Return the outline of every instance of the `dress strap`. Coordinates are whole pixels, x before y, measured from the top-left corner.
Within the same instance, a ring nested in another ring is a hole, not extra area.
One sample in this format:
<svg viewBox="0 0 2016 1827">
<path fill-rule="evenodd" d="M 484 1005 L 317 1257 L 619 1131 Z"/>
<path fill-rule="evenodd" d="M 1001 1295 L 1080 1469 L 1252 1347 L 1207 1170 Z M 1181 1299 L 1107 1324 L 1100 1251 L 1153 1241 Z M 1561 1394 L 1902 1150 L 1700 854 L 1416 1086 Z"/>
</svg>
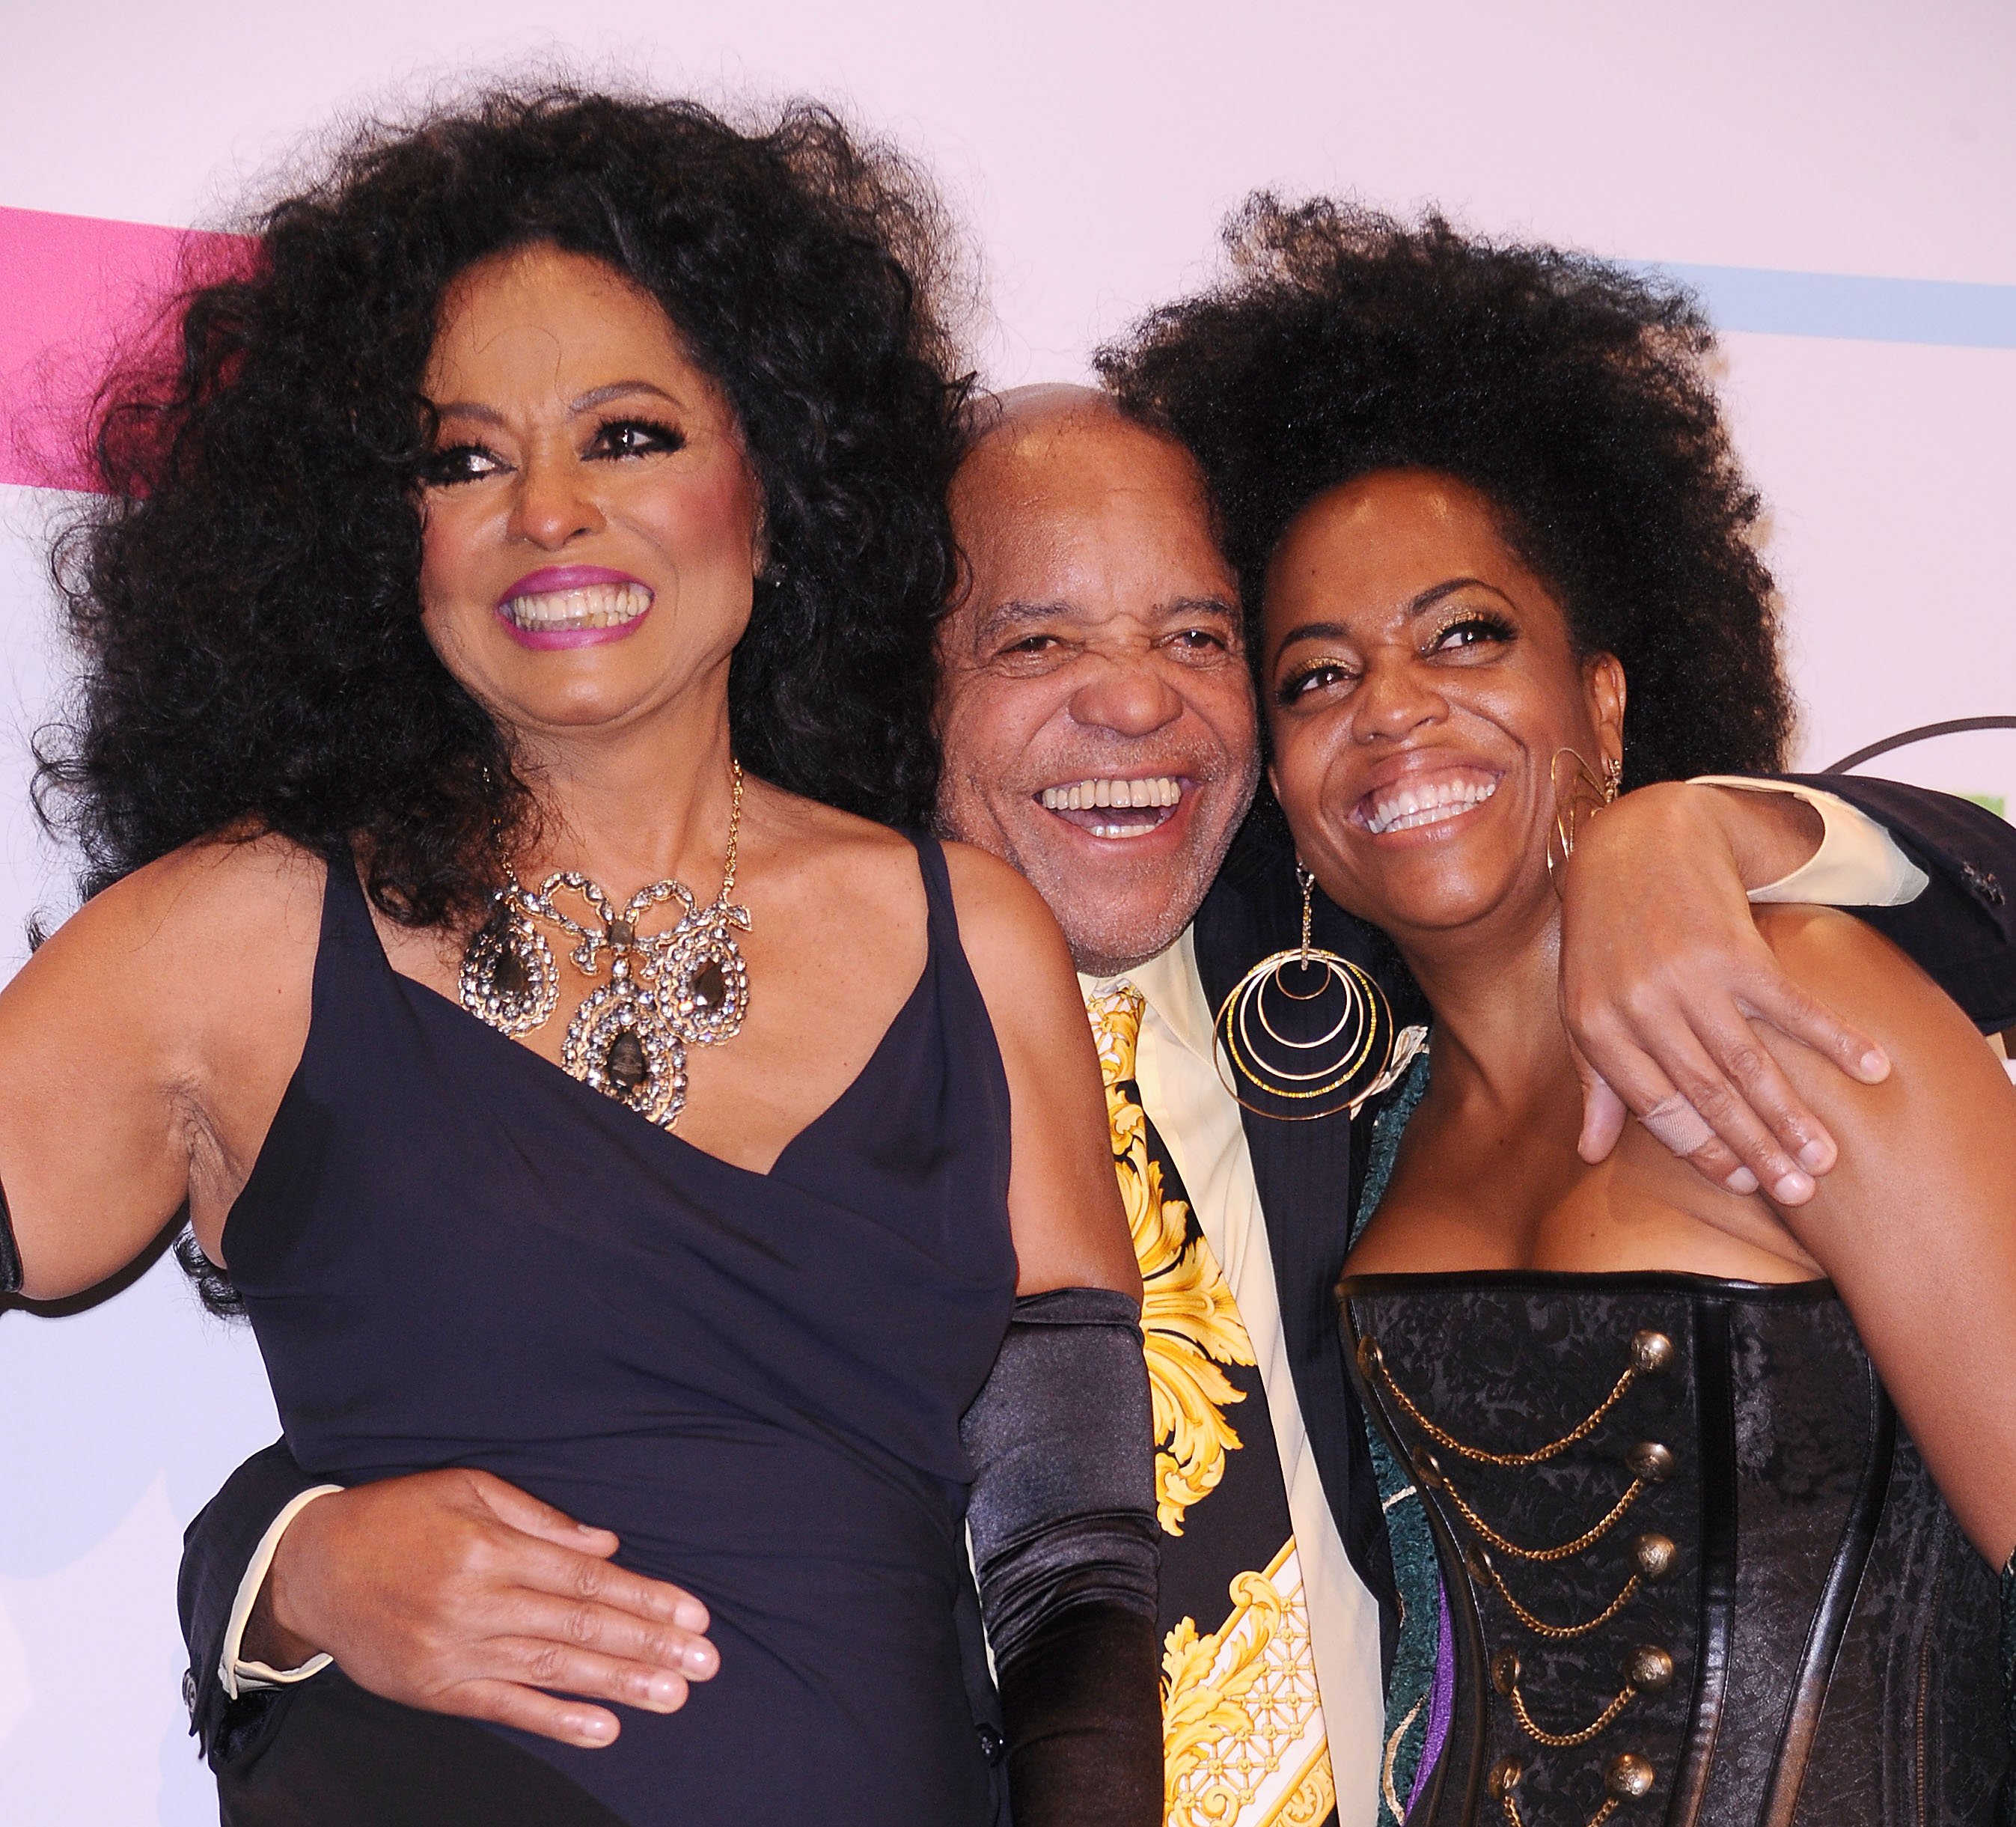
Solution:
<svg viewBox="0 0 2016 1827">
<path fill-rule="evenodd" d="M 325 856 L 326 871 L 315 972 L 316 995 L 319 1004 L 338 977 L 347 977 L 353 989 L 358 975 L 391 977 L 392 972 L 379 939 L 355 859 L 347 849 L 330 850 Z"/>
<path fill-rule="evenodd" d="M 958 925 L 955 904 L 942 845 L 937 838 L 920 831 L 904 831 L 917 850 L 927 906 L 930 939 L 934 947 L 958 945 Z"/>
<path fill-rule="evenodd" d="M 361 926 L 370 926 L 370 914 L 355 856 L 347 848 L 332 849 L 324 856 L 328 874 L 323 903 L 322 929 L 325 938 L 338 932 L 354 935 Z"/>
</svg>

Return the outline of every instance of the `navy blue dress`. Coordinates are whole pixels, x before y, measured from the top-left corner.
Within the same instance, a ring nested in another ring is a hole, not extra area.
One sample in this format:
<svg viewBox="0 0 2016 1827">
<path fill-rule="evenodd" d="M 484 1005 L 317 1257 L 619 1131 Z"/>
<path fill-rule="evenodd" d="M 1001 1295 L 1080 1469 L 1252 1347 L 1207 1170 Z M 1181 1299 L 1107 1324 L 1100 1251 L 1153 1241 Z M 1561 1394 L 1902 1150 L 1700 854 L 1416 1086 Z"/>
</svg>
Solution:
<svg viewBox="0 0 2016 1827">
<path fill-rule="evenodd" d="M 917 840 L 930 911 L 928 959 L 920 982 L 853 1084 L 761 1174 L 722 1162 L 607 1098 L 388 964 L 352 870 L 330 870 L 305 1052 L 225 1234 L 225 1252 L 257 1332 L 291 1450 L 307 1472 L 347 1485 L 445 1465 L 483 1468 L 621 1536 L 621 1563 L 690 1589 L 709 1606 L 722 1667 L 674 1716 L 626 1710 L 618 1742 L 592 1753 L 495 1728 L 499 1755 L 530 1753 L 623 1822 L 731 1824 L 829 1821 L 952 1827 L 993 1819 L 992 1776 L 970 1704 L 955 1615 L 967 1580 L 963 1524 L 969 1472 L 958 1422 L 987 1378 L 1008 1324 L 1017 1274 L 1007 1216 L 1009 1093 L 988 1016 L 959 946 L 942 852 Z"/>
</svg>

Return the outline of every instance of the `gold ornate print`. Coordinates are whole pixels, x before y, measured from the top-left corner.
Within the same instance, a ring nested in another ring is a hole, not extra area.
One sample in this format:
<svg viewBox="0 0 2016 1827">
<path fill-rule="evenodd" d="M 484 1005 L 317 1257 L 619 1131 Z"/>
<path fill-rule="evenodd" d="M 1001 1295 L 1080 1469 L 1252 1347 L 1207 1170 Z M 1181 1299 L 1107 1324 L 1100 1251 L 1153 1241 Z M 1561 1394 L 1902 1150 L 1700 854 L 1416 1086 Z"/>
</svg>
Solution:
<svg viewBox="0 0 2016 1827">
<path fill-rule="evenodd" d="M 1308 1641 L 1308 1620 L 1294 1543 L 1290 1541 L 1264 1572 L 1241 1573 L 1230 1584 L 1233 1609 L 1222 1629 L 1201 1638 L 1187 1618 L 1168 1634 L 1163 1659 L 1166 1827 L 1298 1827 L 1325 1820 L 1335 1806 L 1335 1793 Z"/>
<path fill-rule="evenodd" d="M 1241 1443 L 1224 1410 L 1245 1398 L 1217 1367 L 1221 1362 L 1251 1367 L 1257 1361 L 1229 1287 L 1203 1237 L 1189 1235 L 1190 1213 L 1186 1201 L 1164 1198 L 1161 1165 L 1152 1158 L 1143 1108 L 1132 1094 L 1143 998 L 1123 984 L 1089 1001 L 1088 1008 L 1105 1083 L 1114 1163 L 1143 1283 L 1143 1324 L 1156 1434 L 1158 1518 L 1166 1533 L 1181 1535 L 1185 1511 L 1216 1487 L 1224 1475 L 1226 1454 Z"/>
</svg>

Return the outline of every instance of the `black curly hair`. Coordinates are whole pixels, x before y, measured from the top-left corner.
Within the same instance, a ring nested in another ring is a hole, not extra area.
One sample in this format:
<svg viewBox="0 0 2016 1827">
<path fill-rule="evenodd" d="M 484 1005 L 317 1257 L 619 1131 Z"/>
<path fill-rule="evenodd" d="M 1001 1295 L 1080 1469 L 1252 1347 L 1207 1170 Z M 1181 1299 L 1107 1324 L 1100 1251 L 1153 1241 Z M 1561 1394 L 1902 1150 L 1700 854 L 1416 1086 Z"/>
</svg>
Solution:
<svg viewBox="0 0 2016 1827">
<path fill-rule="evenodd" d="M 84 662 L 74 714 L 40 744 L 37 804 L 83 846 L 88 892 L 195 838 L 271 831 L 324 852 L 355 846 L 374 902 L 393 919 L 423 927 L 470 919 L 496 877 L 491 830 L 523 828 L 532 804 L 498 729 L 438 661 L 420 627 L 419 482 L 434 429 L 420 386 L 445 288 L 476 261 L 537 242 L 602 260 L 653 294 L 733 404 L 762 492 L 768 560 L 729 682 L 732 738 L 749 770 L 788 789 L 890 823 L 928 819 L 938 764 L 930 720 L 931 633 L 954 562 L 945 500 L 964 392 L 945 307 L 956 269 L 941 208 L 916 169 L 815 105 L 794 103 L 745 132 L 697 104 L 544 87 L 493 88 L 405 126 L 375 123 L 353 133 L 318 179 L 263 211 L 239 272 L 185 291 L 157 342 L 129 360 L 101 391 L 92 451 L 104 497 L 57 540 L 54 566 Z"/>
<path fill-rule="evenodd" d="M 1509 542 L 1558 596 L 1579 652 L 1614 654 L 1629 683 L 1625 784 L 1780 767 L 1794 714 L 1780 661 L 1773 579 L 1750 542 L 1760 502 L 1738 470 L 1707 370 L 1714 343 L 1706 319 L 1686 295 L 1611 264 L 1553 248 L 1465 237 L 1434 213 L 1411 226 L 1355 205 L 1320 200 L 1292 205 L 1264 192 L 1250 198 L 1224 231 L 1233 270 L 1227 283 L 1153 312 L 1095 364 L 1122 407 L 1180 438 L 1201 462 L 1255 629 L 1267 564 L 1290 522 L 1316 496 L 1373 471 L 1420 467 L 1456 477 L 1493 504 Z"/>
</svg>

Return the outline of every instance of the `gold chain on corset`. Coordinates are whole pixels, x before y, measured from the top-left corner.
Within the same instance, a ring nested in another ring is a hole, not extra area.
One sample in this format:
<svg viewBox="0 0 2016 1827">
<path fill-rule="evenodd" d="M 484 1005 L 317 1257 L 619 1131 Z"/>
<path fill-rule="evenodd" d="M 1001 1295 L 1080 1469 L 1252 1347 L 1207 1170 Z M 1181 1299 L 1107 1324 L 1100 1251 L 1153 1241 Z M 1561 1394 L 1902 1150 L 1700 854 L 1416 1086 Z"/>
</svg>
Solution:
<svg viewBox="0 0 2016 1827">
<path fill-rule="evenodd" d="M 1484 1544 L 1529 1563 L 1549 1564 L 1568 1559 L 1605 1538 L 1651 1485 L 1663 1481 L 1675 1468 L 1672 1453 L 1661 1444 L 1641 1440 L 1624 1455 L 1631 1483 L 1600 1519 L 1570 1541 L 1539 1549 L 1513 1541 L 1480 1515 L 1448 1476 L 1428 1445 L 1417 1445 L 1409 1456 L 1419 1483 L 1444 1495 L 1474 1537 L 1463 1557 L 1471 1579 L 1496 1592 L 1518 1624 L 1541 1638 L 1560 1642 L 1583 1637 L 1618 1618 L 1647 1581 L 1663 1578 L 1673 1565 L 1674 1544 L 1654 1531 L 1641 1533 L 1630 1546 L 1636 1567 L 1611 1601 L 1593 1616 L 1576 1624 L 1550 1624 L 1517 1600 L 1494 1566 Z M 1641 1378 L 1664 1373 L 1675 1355 L 1671 1339 L 1661 1332 L 1640 1329 L 1629 1339 L 1629 1361 L 1607 1396 L 1568 1432 L 1530 1451 L 1502 1454 L 1471 1446 L 1431 1420 L 1398 1383 L 1373 1337 L 1361 1338 L 1356 1353 L 1359 1370 L 1436 1445 L 1469 1462 L 1520 1471 L 1543 1465 L 1591 1436 Z M 1614 1724 L 1640 1695 L 1661 1692 L 1674 1678 L 1675 1660 L 1665 1649 L 1642 1645 L 1629 1652 L 1622 1687 L 1589 1724 L 1573 1732 L 1551 1732 L 1534 1719 L 1520 1685 L 1520 1656 L 1508 1646 L 1493 1658 L 1490 1678 L 1523 1732 L 1535 1743 L 1553 1750 L 1573 1750 L 1590 1744 Z M 1640 1755 L 1629 1751 L 1611 1760 L 1604 1778 L 1608 1793 L 1586 1827 L 1604 1827 L 1622 1803 L 1647 1793 L 1655 1777 L 1651 1764 Z M 1488 1784 L 1510 1827 L 1525 1827 L 1514 1793 L 1525 1772 L 1522 1758 L 1508 1754 L 1492 1768 Z"/>
<path fill-rule="evenodd" d="M 1670 1362 L 1673 1349 L 1665 1335 L 1641 1330 L 1633 1335 L 1629 1345 L 1631 1360 L 1607 1396 L 1569 1432 L 1539 1448 L 1525 1453 L 1499 1454 L 1469 1446 L 1438 1426 L 1417 1407 L 1390 1373 L 1376 1340 L 1363 1340 L 1359 1352 L 1361 1369 L 1382 1383 L 1402 1410 L 1435 1443 L 1471 1461 L 1507 1468 L 1521 1468 L 1544 1463 L 1589 1436 L 1642 1375 L 1661 1374 Z"/>
<path fill-rule="evenodd" d="M 1643 1476 L 1635 1479 L 1604 1517 L 1571 1541 L 1546 1549 L 1532 1549 L 1511 1541 L 1482 1519 L 1438 1468 L 1431 1472 L 1417 1460 L 1416 1472 L 1430 1484 L 1439 1484 L 1469 1526 L 1481 1538 L 1499 1551 L 1531 1562 L 1550 1563 L 1571 1558 L 1599 1541 L 1623 1517 L 1645 1489 L 1647 1482 Z"/>
<path fill-rule="evenodd" d="M 1607 1607 L 1593 1617 L 1570 1627 L 1549 1623 L 1531 1612 L 1512 1592 L 1487 1556 L 1479 1555 L 1470 1563 L 1474 1573 L 1481 1573 L 1517 1619 L 1528 1631 L 1548 1641 L 1570 1641 L 1591 1633 L 1615 1619 L 1640 1589 L 1643 1577 L 1635 1572 Z"/>
<path fill-rule="evenodd" d="M 1512 1794 L 1508 1791 L 1499 1798 L 1510 1827 L 1525 1827 L 1524 1818 Z M 1607 1799 L 1586 1824 L 1586 1827 L 1604 1827 L 1618 1807 L 1619 1803 L 1615 1797 Z"/>
</svg>

